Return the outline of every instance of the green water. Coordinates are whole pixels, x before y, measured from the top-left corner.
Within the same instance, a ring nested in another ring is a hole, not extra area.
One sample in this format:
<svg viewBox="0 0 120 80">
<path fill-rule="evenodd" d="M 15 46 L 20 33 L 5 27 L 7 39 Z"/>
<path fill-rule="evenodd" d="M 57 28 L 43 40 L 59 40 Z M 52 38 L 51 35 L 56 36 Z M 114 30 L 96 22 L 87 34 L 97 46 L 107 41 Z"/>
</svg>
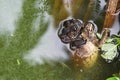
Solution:
<svg viewBox="0 0 120 80">
<path fill-rule="evenodd" d="M 23 58 L 23 55 L 27 53 L 26 52 L 33 48 L 37 44 L 39 40 L 46 31 L 48 27 L 48 23 L 45 23 L 43 17 L 44 19 L 42 12 L 47 11 L 48 11 L 48 13 L 52 14 L 52 9 L 51 11 L 53 5 L 52 1 L 45 2 L 46 7 L 42 9 L 38 9 L 34 7 L 35 1 L 36 0 L 24 0 L 22 10 L 23 14 L 16 22 L 16 27 L 17 27 L 14 33 L 14 36 L 11 37 L 10 35 L 4 34 L 5 35 L 1 34 L 0 37 L 0 80 L 103 80 L 108 77 L 110 76 L 115 72 L 111 70 L 112 65 L 110 64 L 106 64 L 102 66 L 101 62 L 96 65 L 96 67 L 82 73 L 78 70 L 75 70 L 72 66 L 72 64 L 70 60 L 69 60 L 64 63 L 66 65 L 64 65 L 60 63 L 56 63 L 52 66 L 48 64 L 32 66 L 26 62 Z M 37 14 L 40 13 L 41 13 L 41 17 L 40 22 L 41 22 L 40 27 L 37 31 L 33 32 L 32 31 L 32 23 L 34 19 L 38 17 Z M 103 61 L 102 61 L 103 63 L 105 62 Z M 110 65 L 110 70 L 109 68 Z M 114 69 L 114 66 L 113 67 Z"/>
</svg>

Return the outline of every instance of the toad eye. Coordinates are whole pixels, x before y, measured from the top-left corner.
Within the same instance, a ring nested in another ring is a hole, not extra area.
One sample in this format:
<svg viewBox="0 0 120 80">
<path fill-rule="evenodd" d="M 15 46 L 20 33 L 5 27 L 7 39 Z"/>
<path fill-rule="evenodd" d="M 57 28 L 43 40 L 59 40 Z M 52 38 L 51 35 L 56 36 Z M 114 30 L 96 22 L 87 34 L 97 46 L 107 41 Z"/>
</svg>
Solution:
<svg viewBox="0 0 120 80">
<path fill-rule="evenodd" d="M 70 43 L 70 42 L 75 40 L 76 37 L 77 39 L 77 37 L 80 33 L 80 31 L 83 25 L 83 22 L 81 20 L 77 19 L 67 19 L 62 21 L 61 21 L 60 25 L 59 23 L 58 35 L 62 42 L 65 43 Z"/>
<path fill-rule="evenodd" d="M 96 24 L 91 20 L 89 20 L 87 24 L 88 24 L 92 25 L 88 27 L 92 28 L 89 30 L 92 30 L 93 29 L 96 34 L 98 30 L 98 29 Z"/>
</svg>

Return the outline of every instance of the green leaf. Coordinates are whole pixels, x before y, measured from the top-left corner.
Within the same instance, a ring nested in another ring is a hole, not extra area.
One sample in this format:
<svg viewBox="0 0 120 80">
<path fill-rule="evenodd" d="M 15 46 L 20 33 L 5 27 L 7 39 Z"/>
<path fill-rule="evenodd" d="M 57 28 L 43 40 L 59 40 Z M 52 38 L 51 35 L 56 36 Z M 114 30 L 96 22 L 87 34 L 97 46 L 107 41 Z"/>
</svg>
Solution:
<svg viewBox="0 0 120 80">
<path fill-rule="evenodd" d="M 113 41 L 113 39 L 112 38 L 108 38 L 106 41 L 107 43 L 108 41 L 108 43 Z"/>
<path fill-rule="evenodd" d="M 104 53 L 100 55 L 105 59 L 112 60 L 116 57 L 117 53 L 117 45 L 110 43 L 106 43 L 104 44 L 103 44 L 102 48 L 101 48 L 103 52 L 104 50 Z"/>
<path fill-rule="evenodd" d="M 116 77 L 111 77 L 109 78 L 105 80 L 120 80 L 120 78 Z"/>
</svg>

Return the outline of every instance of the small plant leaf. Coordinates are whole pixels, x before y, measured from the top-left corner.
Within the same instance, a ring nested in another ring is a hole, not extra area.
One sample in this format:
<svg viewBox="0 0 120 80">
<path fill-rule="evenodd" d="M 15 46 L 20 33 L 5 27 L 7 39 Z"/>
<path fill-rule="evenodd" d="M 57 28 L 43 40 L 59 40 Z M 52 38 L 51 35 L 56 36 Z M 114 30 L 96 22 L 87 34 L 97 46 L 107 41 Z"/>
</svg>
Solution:
<svg viewBox="0 0 120 80">
<path fill-rule="evenodd" d="M 108 42 L 108 43 L 113 41 L 115 39 L 109 38 L 105 41 L 107 42 Z"/>
<path fill-rule="evenodd" d="M 111 77 L 109 78 L 105 80 L 120 80 L 120 78 L 116 77 Z"/>
<path fill-rule="evenodd" d="M 113 60 L 116 56 L 118 52 L 117 51 L 117 45 L 110 43 L 107 43 L 103 44 L 102 48 L 101 48 L 103 52 L 104 53 L 100 55 L 105 59 L 109 60 Z"/>
<path fill-rule="evenodd" d="M 17 64 L 20 65 L 20 62 L 18 58 L 17 60 Z"/>
</svg>

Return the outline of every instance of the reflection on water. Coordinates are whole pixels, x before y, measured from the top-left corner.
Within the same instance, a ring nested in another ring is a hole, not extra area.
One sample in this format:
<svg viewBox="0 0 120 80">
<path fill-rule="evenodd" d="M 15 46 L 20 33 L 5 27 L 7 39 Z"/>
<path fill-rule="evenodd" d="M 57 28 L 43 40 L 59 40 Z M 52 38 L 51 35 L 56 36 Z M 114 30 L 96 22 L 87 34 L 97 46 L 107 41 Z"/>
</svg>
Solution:
<svg viewBox="0 0 120 80">
<path fill-rule="evenodd" d="M 73 0 L 63 0 L 65 9 L 66 9 L 70 17 L 71 16 L 73 15 L 72 12 L 72 6 L 71 5 Z"/>
<path fill-rule="evenodd" d="M 111 29 L 110 28 L 111 32 L 111 36 L 113 34 L 117 34 L 120 30 L 120 25 L 118 21 L 118 15 L 116 15 L 115 21 Z"/>
<path fill-rule="evenodd" d="M 45 62 L 51 63 L 51 61 L 57 62 L 55 61 L 59 62 L 63 61 L 68 60 L 68 56 L 65 51 L 64 52 L 63 46 L 61 42 L 58 38 L 56 31 L 54 28 L 54 23 L 52 22 L 54 22 L 52 17 L 48 17 L 50 18 L 49 20 L 49 24 L 48 29 L 45 34 L 44 34 L 42 38 L 35 47 L 36 48 L 31 49 L 33 50 L 28 51 L 28 54 L 24 56 L 26 57 L 23 57 L 31 63 L 32 61 L 32 64 L 37 64 L 35 63 L 39 64 L 43 64 Z"/>
<path fill-rule="evenodd" d="M 12 33 L 14 33 L 16 26 L 15 28 L 16 25 L 15 24 L 18 19 L 18 18 L 22 16 L 22 6 L 23 0 L 0 0 L 0 33 L 2 33 L 2 34 L 7 32 Z"/>
</svg>

